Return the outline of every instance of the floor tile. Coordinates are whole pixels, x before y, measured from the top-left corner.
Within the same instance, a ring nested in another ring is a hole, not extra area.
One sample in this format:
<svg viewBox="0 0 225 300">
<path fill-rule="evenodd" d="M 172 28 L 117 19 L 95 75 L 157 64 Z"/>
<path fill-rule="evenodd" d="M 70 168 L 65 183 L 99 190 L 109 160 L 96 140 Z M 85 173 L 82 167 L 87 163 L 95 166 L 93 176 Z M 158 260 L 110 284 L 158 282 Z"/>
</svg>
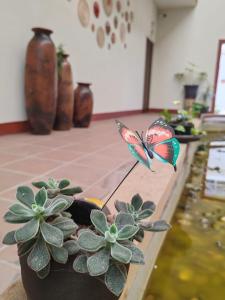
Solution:
<svg viewBox="0 0 225 300">
<path fill-rule="evenodd" d="M 53 150 L 42 153 L 37 155 L 40 159 L 41 158 L 52 160 L 56 160 L 65 162 L 68 161 L 72 161 L 81 157 L 84 156 L 84 153 L 79 151 L 70 151 L 63 149 L 55 149 L 57 150 Z"/>
<path fill-rule="evenodd" d="M 14 186 L 28 180 L 32 178 L 32 176 L 15 173 L 12 171 L 11 171 L 0 169 L 0 192 L 4 191 L 4 190 Z"/>
<path fill-rule="evenodd" d="M 19 269 L 18 269 L 14 267 L 1 262 L 0 263 L 0 279 L 1 277 L 0 284 L 0 294 L 12 284 L 15 280 L 20 272 Z"/>
<path fill-rule="evenodd" d="M 39 174 L 47 172 L 61 165 L 61 162 L 44 159 L 34 158 L 30 158 L 22 160 L 16 162 L 4 165 L 4 169 L 16 171 L 33 175 L 39 175 Z"/>
</svg>

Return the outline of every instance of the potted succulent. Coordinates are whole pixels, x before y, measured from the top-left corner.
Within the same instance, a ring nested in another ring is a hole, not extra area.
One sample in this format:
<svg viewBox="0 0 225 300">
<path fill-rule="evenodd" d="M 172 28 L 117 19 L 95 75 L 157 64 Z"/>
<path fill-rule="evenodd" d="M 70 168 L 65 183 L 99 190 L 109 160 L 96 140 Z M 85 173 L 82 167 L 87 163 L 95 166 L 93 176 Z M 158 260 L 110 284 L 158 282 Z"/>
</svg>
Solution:
<svg viewBox="0 0 225 300">
<path fill-rule="evenodd" d="M 74 199 L 74 194 L 81 191 L 80 187 L 71 189 L 68 196 L 69 180 L 56 181 L 52 179 L 50 181 L 34 183 L 40 189 L 35 195 L 31 188 L 24 186 L 19 187 L 16 194 L 17 202 L 11 206 L 4 216 L 5 221 L 14 224 L 24 224 L 21 228 L 8 232 L 2 242 L 7 245 L 17 244 L 21 270 L 22 280 L 28 300 L 75 299 L 102 299 L 107 300 L 118 299 L 125 285 L 130 264 L 144 264 L 144 255 L 134 240 L 142 241 L 144 237 L 144 231 L 160 232 L 171 228 L 165 221 L 158 221 L 154 222 L 144 221 L 154 213 L 155 209 L 154 203 L 150 201 L 143 202 L 142 198 L 138 195 L 133 196 L 130 203 L 116 201 L 115 206 L 118 212 L 115 216 L 109 216 L 96 205 L 89 206 L 81 199 L 79 205 L 72 208 L 78 210 L 75 215 L 79 214 L 79 210 L 84 203 L 83 210 L 87 209 L 87 213 L 76 223 L 69 211 L 78 200 Z M 86 226 L 85 218 L 89 218 L 90 224 Z"/>
<path fill-rule="evenodd" d="M 203 83 L 207 78 L 207 73 L 205 72 L 199 71 L 198 66 L 191 62 L 189 62 L 183 73 L 177 73 L 176 72 L 175 77 L 184 87 L 184 98 L 187 99 L 191 99 L 193 100 L 185 103 L 185 108 L 187 108 L 191 107 L 193 103 L 197 96 L 199 85 Z"/>
</svg>

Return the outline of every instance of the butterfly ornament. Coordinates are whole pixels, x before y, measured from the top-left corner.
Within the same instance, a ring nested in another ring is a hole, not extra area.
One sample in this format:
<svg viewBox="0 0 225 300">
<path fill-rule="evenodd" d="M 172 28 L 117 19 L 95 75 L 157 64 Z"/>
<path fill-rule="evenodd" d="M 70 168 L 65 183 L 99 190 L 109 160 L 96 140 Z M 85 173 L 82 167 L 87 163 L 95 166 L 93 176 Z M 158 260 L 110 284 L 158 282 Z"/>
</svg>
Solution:
<svg viewBox="0 0 225 300">
<path fill-rule="evenodd" d="M 161 117 L 153 123 L 147 130 L 145 138 L 143 136 L 143 131 L 140 135 L 136 130 L 135 132 L 127 128 L 124 124 L 117 120 L 116 121 L 119 131 L 123 139 L 128 145 L 129 150 L 136 159 L 147 167 L 151 170 L 152 159 L 155 158 L 164 163 L 168 163 L 172 165 L 176 172 L 176 162 L 178 158 L 180 150 L 180 145 L 177 139 L 174 137 L 175 135 L 173 128 L 168 125 Z"/>
</svg>

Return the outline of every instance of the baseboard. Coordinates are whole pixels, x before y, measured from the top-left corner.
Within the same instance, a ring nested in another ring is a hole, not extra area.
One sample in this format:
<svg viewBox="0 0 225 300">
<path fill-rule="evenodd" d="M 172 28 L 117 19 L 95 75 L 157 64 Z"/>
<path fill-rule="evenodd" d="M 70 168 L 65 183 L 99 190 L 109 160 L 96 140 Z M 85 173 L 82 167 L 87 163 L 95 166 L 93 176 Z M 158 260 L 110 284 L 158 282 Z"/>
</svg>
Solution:
<svg viewBox="0 0 225 300">
<path fill-rule="evenodd" d="M 25 132 L 29 130 L 29 125 L 28 121 L 17 121 L 19 122 L 6 123 L 0 124 L 0 135 L 11 134 L 20 133 Z"/>
<path fill-rule="evenodd" d="M 113 112 L 101 113 L 93 114 L 92 119 L 92 121 L 97 121 L 110 119 L 122 117 L 135 115 L 143 113 L 159 113 L 164 109 L 156 108 L 151 108 L 148 110 L 144 110 L 146 111 L 141 110 L 137 110 L 121 111 Z M 0 135 L 11 134 L 20 133 L 24 132 L 29 131 L 29 125 L 28 121 L 20 121 L 22 122 L 18 122 L 6 123 L 0 124 Z M 178 111 L 169 109 L 169 112 L 174 113 Z"/>
<path fill-rule="evenodd" d="M 92 118 L 93 121 L 105 120 L 109 119 L 122 117 L 125 116 L 129 116 L 143 113 L 143 110 L 131 110 L 129 111 L 120 111 L 116 112 L 102 113 L 98 113 L 93 115 Z"/>
</svg>

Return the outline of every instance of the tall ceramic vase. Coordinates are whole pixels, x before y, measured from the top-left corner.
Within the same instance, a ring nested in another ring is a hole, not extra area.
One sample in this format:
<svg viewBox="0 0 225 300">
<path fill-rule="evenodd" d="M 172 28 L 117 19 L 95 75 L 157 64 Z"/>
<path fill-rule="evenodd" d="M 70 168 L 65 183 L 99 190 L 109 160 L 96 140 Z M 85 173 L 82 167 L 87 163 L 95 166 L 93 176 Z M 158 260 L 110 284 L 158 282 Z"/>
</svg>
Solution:
<svg viewBox="0 0 225 300">
<path fill-rule="evenodd" d="M 91 90 L 90 89 L 90 83 L 84 83 L 78 82 L 78 85 L 74 93 L 74 118 L 73 116 L 74 127 L 89 127 L 91 120 L 93 108 L 93 94 Z"/>
<path fill-rule="evenodd" d="M 58 89 L 57 106 L 55 123 L 54 128 L 57 130 L 68 130 L 72 127 L 73 119 L 73 109 L 74 105 L 73 96 L 73 84 L 72 71 L 71 66 L 67 59 L 69 55 L 64 54 L 63 56 L 63 60 L 59 70 L 58 71 Z"/>
<path fill-rule="evenodd" d="M 52 31 L 44 28 L 33 28 L 34 36 L 31 40 L 28 45 L 26 57 L 25 80 L 26 109 L 32 133 L 37 134 L 49 134 L 51 131 L 54 123 L 56 110 L 57 82 L 57 63 L 55 47 L 50 37 Z"/>
</svg>

